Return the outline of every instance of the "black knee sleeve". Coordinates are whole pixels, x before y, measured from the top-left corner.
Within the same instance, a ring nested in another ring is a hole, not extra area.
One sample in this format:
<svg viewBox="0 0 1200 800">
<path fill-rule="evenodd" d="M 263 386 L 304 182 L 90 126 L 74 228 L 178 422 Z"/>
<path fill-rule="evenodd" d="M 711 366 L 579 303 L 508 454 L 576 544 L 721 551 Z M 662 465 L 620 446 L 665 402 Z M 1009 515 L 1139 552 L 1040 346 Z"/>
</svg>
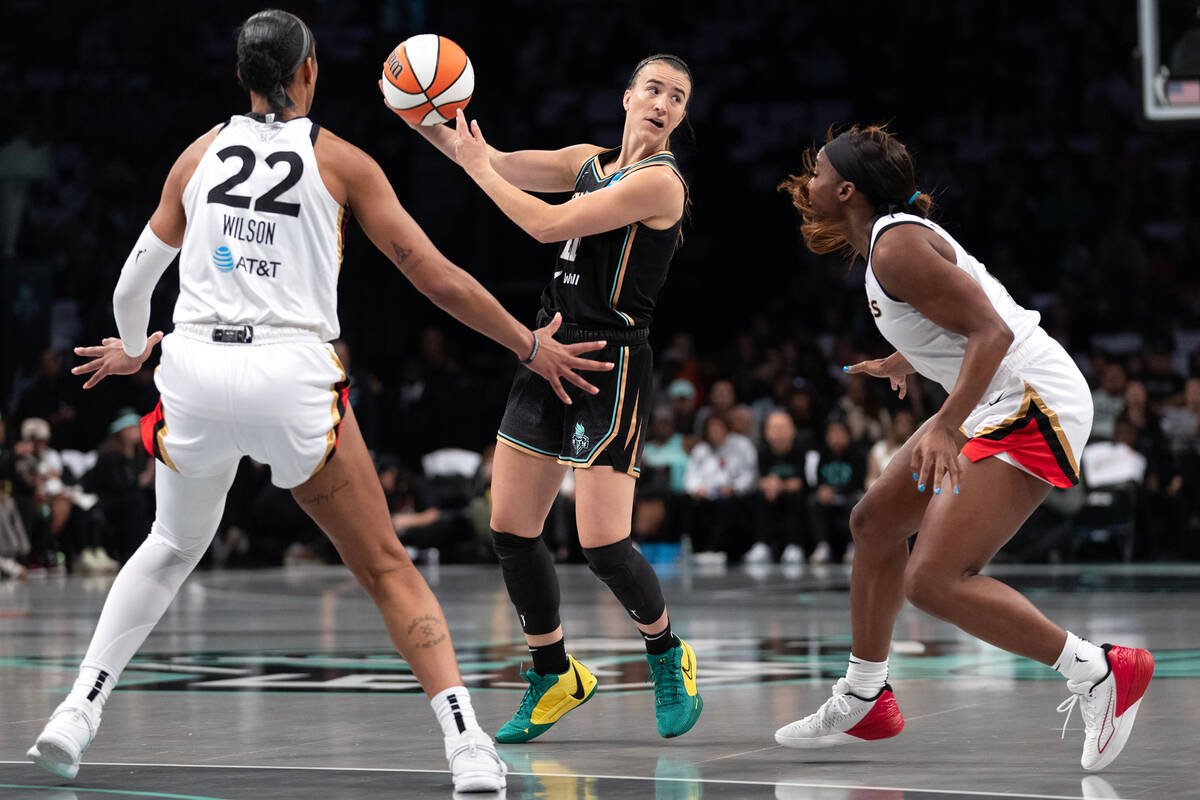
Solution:
<svg viewBox="0 0 1200 800">
<path fill-rule="evenodd" d="M 540 536 L 532 538 L 518 536 L 492 530 L 494 547 L 499 560 L 510 599 L 518 613 L 524 633 L 532 635 L 550 633 L 560 626 L 559 610 L 560 594 L 552 556 Z"/>
<path fill-rule="evenodd" d="M 615 543 L 597 548 L 583 548 L 583 552 L 593 573 L 608 586 L 636 622 L 649 625 L 661 616 L 665 608 L 665 602 L 656 573 L 639 551 L 634 549 L 631 538 L 627 537 Z"/>
</svg>

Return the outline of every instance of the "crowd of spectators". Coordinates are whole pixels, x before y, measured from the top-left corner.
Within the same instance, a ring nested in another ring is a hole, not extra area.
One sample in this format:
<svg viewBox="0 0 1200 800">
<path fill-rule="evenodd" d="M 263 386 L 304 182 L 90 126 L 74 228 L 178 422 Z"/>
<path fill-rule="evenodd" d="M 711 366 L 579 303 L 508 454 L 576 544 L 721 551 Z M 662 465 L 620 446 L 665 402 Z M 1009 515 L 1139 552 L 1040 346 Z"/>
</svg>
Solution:
<svg viewBox="0 0 1200 800">
<path fill-rule="evenodd" d="M 464 176 L 382 109 L 373 79 L 383 55 L 407 35 L 436 29 L 466 46 L 479 80 L 471 110 L 497 147 L 555 147 L 582 140 L 615 145 L 620 133 L 620 93 L 632 64 L 651 51 L 678 51 L 697 78 L 689 116 L 696 135 L 674 142 L 696 203 L 652 329 L 659 386 L 632 529 L 642 542 L 688 540 L 701 558 L 837 561 L 848 553 L 847 511 L 917 425 L 939 407 L 940 389 L 923 381 L 903 404 L 873 381 L 841 373 L 841 365 L 887 353 L 862 305 L 862 264 L 803 250 L 794 211 L 774 187 L 832 122 L 886 120 L 916 154 L 919 184 L 934 195 L 945 224 L 1072 353 L 1095 389 L 1096 422 L 1079 491 L 1057 493 L 1012 545 L 1022 558 L 1086 557 L 1104 543 L 1080 530 L 1111 528 L 1118 511 L 1134 519 L 1134 558 L 1196 558 L 1200 539 L 1200 278 L 1200 159 L 1185 132 L 1146 129 L 1138 124 L 1138 86 L 1128 65 L 1136 30 L 1133 8 L 1120 4 L 1042 4 L 1035 14 L 1012 4 L 958 3 L 879 8 L 766 0 L 662 19 L 633 4 L 564 4 L 548 32 L 537 0 L 513 0 L 499 22 L 423 1 L 295 5 L 313 27 L 322 69 L 314 117 L 378 158 L 406 206 L 446 254 L 475 273 L 517 315 L 530 324 L 554 255 L 509 224 Z M 0 48 L 0 98 L 19 122 L 0 131 L 0 411 L 0 549 L 0 571 L 29 567 L 107 570 L 135 547 L 153 513 L 152 471 L 128 421 L 154 406 L 153 362 L 133 377 L 106 381 L 83 396 L 70 347 L 114 334 L 110 298 L 120 265 L 158 198 L 158 184 L 187 142 L 246 103 L 233 78 L 233 31 L 247 10 L 229 1 L 176 9 L 170 21 L 139 2 L 114 9 L 73 1 L 58 9 L 73 25 L 40 26 L 43 4 L 18 0 L 5 6 L 10 25 L 40 32 L 39 37 L 9 37 Z M 447 320 L 404 283 L 351 224 L 341 281 L 342 360 L 351 374 L 351 402 L 387 489 L 399 535 L 424 557 L 486 558 L 487 455 L 515 364 L 496 347 Z M 210 561 L 255 564 L 337 557 L 262 466 L 245 463 L 239 473 Z M 547 528 L 561 558 L 573 555 L 569 478 Z M 155 292 L 151 325 L 167 331 L 178 282 L 172 268 Z M 424 457 L 446 449 L 477 454 L 444 475 Z"/>
</svg>

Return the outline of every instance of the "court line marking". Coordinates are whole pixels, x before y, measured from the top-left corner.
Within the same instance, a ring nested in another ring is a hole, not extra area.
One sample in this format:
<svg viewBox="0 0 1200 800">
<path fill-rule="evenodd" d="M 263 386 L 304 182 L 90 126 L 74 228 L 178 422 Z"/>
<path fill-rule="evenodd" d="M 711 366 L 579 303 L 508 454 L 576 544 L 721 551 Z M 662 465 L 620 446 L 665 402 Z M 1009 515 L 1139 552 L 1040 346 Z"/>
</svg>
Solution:
<svg viewBox="0 0 1200 800">
<path fill-rule="evenodd" d="M 169 800 L 223 800 L 225 799 L 211 796 L 200 796 L 139 790 L 106 789 L 56 785 L 50 786 L 34 785 L 0 784 L 0 788 L 8 789 L 41 790 L 55 792 L 81 792 L 123 795 L 130 795 L 142 797 L 165 798 Z M 1 763 L 14 763 L 12 762 L 0 762 Z"/>
<path fill-rule="evenodd" d="M 580 778 L 598 780 L 619 780 L 771 787 L 784 786 L 802 788 L 905 792 L 982 797 L 1021 798 L 1025 800 L 1087 800 L 1081 795 L 1056 795 L 958 789 L 852 785 L 848 784 L 814 783 L 783 780 L 775 781 L 623 775 L 604 775 L 580 773 L 538 773 L 510 772 L 507 774 L 536 778 Z M 299 771 L 397 773 L 423 773 L 450 774 L 449 770 L 409 768 L 379 768 L 315 766 L 186 764 L 131 762 L 83 762 L 83 766 L 143 767 L 160 768 Z M 26 764 L 30 762 L 0 760 L 0 764 Z"/>
</svg>

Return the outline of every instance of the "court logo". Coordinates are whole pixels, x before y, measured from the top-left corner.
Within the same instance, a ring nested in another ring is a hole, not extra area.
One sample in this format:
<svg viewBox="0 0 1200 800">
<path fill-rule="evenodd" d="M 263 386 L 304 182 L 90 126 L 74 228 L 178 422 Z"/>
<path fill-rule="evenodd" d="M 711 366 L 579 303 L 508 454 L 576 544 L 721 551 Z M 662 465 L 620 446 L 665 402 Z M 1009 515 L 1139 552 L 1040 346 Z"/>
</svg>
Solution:
<svg viewBox="0 0 1200 800">
<path fill-rule="evenodd" d="M 213 262 L 216 268 L 222 272 L 232 272 L 235 266 L 235 262 L 231 250 L 227 247 L 223 245 L 215 250 L 213 254 Z"/>
<path fill-rule="evenodd" d="M 590 438 L 586 435 L 582 422 L 577 422 L 575 426 L 572 438 L 572 445 L 576 455 L 580 455 L 590 445 Z"/>
</svg>

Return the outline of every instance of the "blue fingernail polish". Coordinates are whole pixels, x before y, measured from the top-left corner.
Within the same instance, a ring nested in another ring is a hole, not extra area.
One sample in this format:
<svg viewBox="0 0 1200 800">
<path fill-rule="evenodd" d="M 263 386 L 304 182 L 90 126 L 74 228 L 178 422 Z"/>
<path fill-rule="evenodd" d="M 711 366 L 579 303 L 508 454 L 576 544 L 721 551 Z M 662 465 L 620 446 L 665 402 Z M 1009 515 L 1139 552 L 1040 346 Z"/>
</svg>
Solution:
<svg viewBox="0 0 1200 800">
<path fill-rule="evenodd" d="M 956 486 L 954 492 L 955 496 L 959 494 L 959 486 Z"/>
<path fill-rule="evenodd" d="M 925 485 L 924 483 L 920 483 L 918 487 L 918 490 L 922 492 L 924 491 Z"/>
<path fill-rule="evenodd" d="M 940 495 L 940 487 L 936 487 L 934 490 L 934 494 L 936 495 Z"/>
<path fill-rule="evenodd" d="M 844 372 L 848 372 L 848 366 L 843 366 L 842 369 Z"/>
<path fill-rule="evenodd" d="M 918 475 L 915 471 L 913 474 L 913 479 L 914 481 L 918 481 L 919 479 Z"/>
</svg>

